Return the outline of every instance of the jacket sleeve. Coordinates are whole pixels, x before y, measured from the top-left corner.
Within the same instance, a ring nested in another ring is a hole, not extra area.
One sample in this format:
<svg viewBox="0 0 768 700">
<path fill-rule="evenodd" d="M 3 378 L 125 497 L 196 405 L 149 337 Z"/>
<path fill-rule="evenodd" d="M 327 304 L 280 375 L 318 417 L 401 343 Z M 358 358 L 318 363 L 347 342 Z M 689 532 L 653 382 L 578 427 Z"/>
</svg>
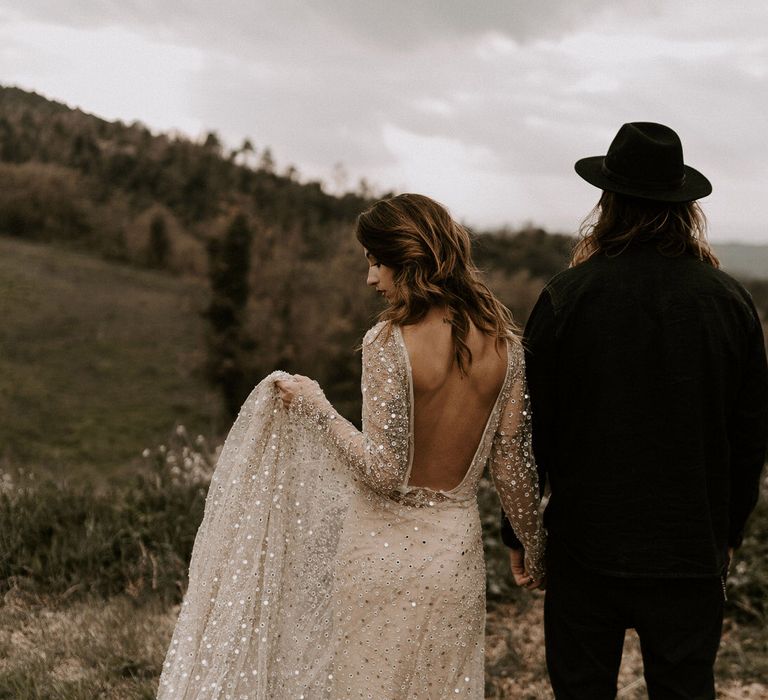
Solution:
<svg viewBox="0 0 768 700">
<path fill-rule="evenodd" d="M 515 362 L 511 382 L 491 451 L 490 472 L 501 501 L 506 521 L 525 551 L 526 570 L 536 579 L 544 575 L 544 556 L 546 539 L 539 511 L 540 499 L 539 479 L 532 448 L 530 399 L 527 388 L 523 352 L 519 347 L 509 360 Z"/>
<path fill-rule="evenodd" d="M 313 394 L 297 396 L 291 407 L 291 412 L 308 420 L 325 432 L 360 480 L 373 490 L 384 495 L 392 495 L 406 478 L 410 462 L 410 393 L 406 362 L 393 329 L 377 323 L 366 335 L 362 349 L 362 432 L 338 414 L 317 385 Z"/>
<path fill-rule="evenodd" d="M 555 319 L 553 307 L 549 293 L 545 288 L 540 296 L 529 318 L 526 328 L 523 342 L 525 353 L 525 371 L 530 397 L 532 416 L 531 421 L 533 448 L 538 473 L 539 495 L 543 495 L 555 445 L 556 432 L 554 426 L 556 403 L 555 368 L 556 364 L 555 345 Z M 501 522 L 501 531 L 502 541 L 509 547 L 515 549 L 523 549 L 523 544 L 516 535 L 507 517 L 502 511 Z"/>
<path fill-rule="evenodd" d="M 741 545 L 747 520 L 758 500 L 760 484 L 760 476 L 766 457 L 766 444 L 768 440 L 768 371 L 763 333 L 759 318 L 753 306 L 754 322 L 749 338 L 741 383 L 729 424 L 729 439 L 731 447 L 730 480 L 731 485 L 729 537 L 728 542 L 730 547 L 737 547 Z"/>
</svg>

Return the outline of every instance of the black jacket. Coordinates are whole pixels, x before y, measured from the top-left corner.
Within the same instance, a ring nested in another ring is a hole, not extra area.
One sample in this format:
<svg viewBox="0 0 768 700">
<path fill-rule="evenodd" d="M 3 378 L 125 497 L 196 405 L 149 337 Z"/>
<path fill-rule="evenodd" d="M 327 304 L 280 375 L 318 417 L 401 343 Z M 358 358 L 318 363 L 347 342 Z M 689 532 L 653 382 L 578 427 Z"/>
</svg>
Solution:
<svg viewBox="0 0 768 700">
<path fill-rule="evenodd" d="M 665 257 L 649 244 L 636 244 L 615 257 L 597 256 L 552 278 L 540 296 L 525 330 L 527 373 L 532 402 L 534 451 L 542 484 L 548 479 L 552 493 L 544 515 L 550 539 L 596 572 L 630 576 L 708 576 L 722 573 L 728 546 L 739 546 L 747 518 L 756 503 L 768 436 L 768 374 L 761 324 L 749 293 L 730 276 L 691 256 Z M 508 547 L 521 547 L 505 518 L 501 533 Z"/>
</svg>

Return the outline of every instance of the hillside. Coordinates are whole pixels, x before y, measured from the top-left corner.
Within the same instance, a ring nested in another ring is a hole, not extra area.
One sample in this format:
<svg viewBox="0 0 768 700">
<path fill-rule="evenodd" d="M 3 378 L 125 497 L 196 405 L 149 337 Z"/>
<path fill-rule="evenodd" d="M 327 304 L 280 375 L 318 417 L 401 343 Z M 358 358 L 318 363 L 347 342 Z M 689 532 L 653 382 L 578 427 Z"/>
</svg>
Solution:
<svg viewBox="0 0 768 700">
<path fill-rule="evenodd" d="M 171 242 L 168 258 L 161 266 L 205 274 L 203 243 L 217 234 L 233 214 L 240 211 L 262 230 L 279 233 L 299 229 L 310 253 L 323 254 L 334 239 L 333 231 L 350 224 L 372 196 L 363 182 L 357 191 L 336 197 L 324 191 L 322 183 L 315 181 L 301 182 L 297 168 L 289 166 L 279 173 L 269 147 L 245 141 L 240 148 L 227 150 L 213 131 L 198 142 L 182 135 L 155 134 L 140 123 L 111 122 L 18 88 L 0 86 L 0 175 L 5 185 L 0 190 L 0 233 L 28 239 L 61 242 L 117 259 L 149 265 L 147 242 L 150 217 L 162 216 Z"/>
<path fill-rule="evenodd" d="M 177 421 L 218 441 L 232 419 L 220 405 L 221 370 L 235 364 L 241 380 L 229 405 L 237 405 L 256 381 L 277 367 L 317 378 L 334 404 L 351 419 L 359 419 L 359 354 L 354 350 L 377 312 L 377 299 L 365 287 L 365 261 L 352 233 L 356 215 L 370 203 L 373 192 L 363 183 L 353 192 L 334 196 L 320 182 L 304 181 L 292 166 L 279 171 L 268 146 L 248 143 L 228 152 L 213 131 L 198 141 L 179 135 L 155 134 L 139 123 L 110 122 L 20 89 L 0 86 L 0 314 L 0 410 L 7 418 L 0 423 L 0 457 L 9 466 L 114 472 L 120 464 L 128 468 L 144 447 L 164 441 Z M 489 232 L 478 236 L 474 252 L 488 283 L 523 324 L 545 281 L 567 265 L 573 239 L 528 226 L 525 230 Z M 213 250 L 239 218 L 248 230 L 246 291 L 238 330 L 227 329 L 212 340 L 211 325 L 201 315 L 213 305 L 209 274 Z M 717 246 L 727 269 L 738 270 L 743 259 L 760 269 L 760 253 L 753 249 L 736 259 L 733 246 Z M 764 314 L 768 308 L 768 282 L 755 281 L 749 286 Z M 211 362 L 212 346 L 224 351 Z"/>
<path fill-rule="evenodd" d="M 142 270 L 45 245 L 38 245 L 0 237 L 0 394 L 0 442 L 4 463 L 15 466 L 30 465 L 57 473 L 85 468 L 110 472 L 139 458 L 142 447 L 163 442 L 178 421 L 192 430 L 214 435 L 222 428 L 220 400 L 201 375 L 203 324 L 199 314 L 206 297 L 206 288 L 198 282 Z"/>
<path fill-rule="evenodd" d="M 7 294 L 3 301 L 8 320 L 2 335 L 8 372 L 0 406 L 15 415 L 0 432 L 3 453 L 10 464 L 77 462 L 106 466 L 120 463 L 148 443 L 162 438 L 174 421 L 187 421 L 210 437 L 221 438 L 217 400 L 205 385 L 228 358 L 211 358 L 211 328 L 199 316 L 212 304 L 208 281 L 213 244 L 224 237 L 232 221 L 241 217 L 250 232 L 248 298 L 236 344 L 226 330 L 218 335 L 219 348 L 235 346 L 243 380 L 232 403 L 242 399 L 256 380 L 275 367 L 314 374 L 347 414 L 358 414 L 359 357 L 353 351 L 372 316 L 374 298 L 364 292 L 364 259 L 351 234 L 354 218 L 371 200 L 367 188 L 337 196 L 325 192 L 320 182 L 302 182 L 295 167 L 279 172 L 268 146 L 247 144 L 227 151 L 213 131 L 198 142 L 182 135 L 154 134 L 140 123 L 111 122 L 20 89 L 0 86 L 0 236 L 6 236 L 2 268 L 9 290 L 35 290 L 41 299 L 31 308 L 24 293 Z M 56 262 L 65 249 L 117 264 L 114 268 L 78 257 L 76 278 Z M 47 385 L 69 395 L 46 406 L 41 400 Z M 52 245 L 55 249 L 25 247 L 22 242 Z M 330 320 L 322 311 L 330 306 L 340 313 Z M 102 422 L 98 419 L 115 405 L 122 407 Z M 37 365 L 17 358 L 34 355 Z M 51 265 L 59 277 L 46 279 Z M 130 288 L 113 283 L 113 273 Z M 57 353 L 34 353 L 51 346 Z"/>
</svg>

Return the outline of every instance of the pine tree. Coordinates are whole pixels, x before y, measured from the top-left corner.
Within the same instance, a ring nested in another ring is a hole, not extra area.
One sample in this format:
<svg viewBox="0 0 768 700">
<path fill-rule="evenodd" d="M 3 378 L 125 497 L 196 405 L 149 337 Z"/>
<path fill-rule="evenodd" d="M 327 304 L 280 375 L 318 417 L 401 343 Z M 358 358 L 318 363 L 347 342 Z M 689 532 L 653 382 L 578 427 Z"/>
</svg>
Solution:
<svg viewBox="0 0 768 700">
<path fill-rule="evenodd" d="M 150 233 L 147 252 L 147 261 L 150 266 L 154 267 L 163 268 L 167 266 L 171 250 L 171 246 L 164 217 L 159 213 L 152 218 L 150 225 Z"/>
<path fill-rule="evenodd" d="M 208 244 L 209 276 L 211 292 L 211 301 L 205 315 L 209 322 L 208 351 L 208 377 L 221 389 L 227 411 L 234 417 L 247 394 L 249 373 L 246 358 L 252 343 L 244 328 L 245 314 L 249 293 L 249 279 L 252 239 L 253 235 L 246 216 L 241 213 L 233 219 L 222 239 L 212 239 Z"/>
<path fill-rule="evenodd" d="M 261 155 L 259 163 L 259 169 L 264 172 L 269 173 L 274 173 L 275 167 L 275 162 L 270 148 L 268 147 L 264 149 Z"/>
</svg>

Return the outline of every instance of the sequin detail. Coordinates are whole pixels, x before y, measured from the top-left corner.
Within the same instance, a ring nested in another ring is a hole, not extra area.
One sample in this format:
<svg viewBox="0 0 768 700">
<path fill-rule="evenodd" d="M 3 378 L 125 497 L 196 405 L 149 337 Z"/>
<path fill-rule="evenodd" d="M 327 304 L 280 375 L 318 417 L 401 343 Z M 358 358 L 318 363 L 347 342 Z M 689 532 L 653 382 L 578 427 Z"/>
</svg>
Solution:
<svg viewBox="0 0 768 700">
<path fill-rule="evenodd" d="M 363 343 L 363 432 L 359 431 L 335 411 L 316 384 L 285 412 L 274 389 L 275 373 L 263 381 L 248 398 L 225 443 L 207 498 L 205 516 L 197 536 L 190 567 L 190 581 L 163 670 L 158 697 L 164 699 L 324 698 L 483 698 L 484 688 L 485 569 L 476 491 L 489 457 L 491 473 L 513 527 L 526 548 L 529 570 L 538 576 L 543 570 L 544 535 L 538 513 L 538 486 L 531 448 L 529 411 L 522 354 L 517 343 L 509 342 L 507 376 L 470 469 L 459 487 L 448 492 L 410 487 L 407 482 L 412 449 L 409 364 L 400 329 L 379 324 L 369 331 Z"/>
</svg>

